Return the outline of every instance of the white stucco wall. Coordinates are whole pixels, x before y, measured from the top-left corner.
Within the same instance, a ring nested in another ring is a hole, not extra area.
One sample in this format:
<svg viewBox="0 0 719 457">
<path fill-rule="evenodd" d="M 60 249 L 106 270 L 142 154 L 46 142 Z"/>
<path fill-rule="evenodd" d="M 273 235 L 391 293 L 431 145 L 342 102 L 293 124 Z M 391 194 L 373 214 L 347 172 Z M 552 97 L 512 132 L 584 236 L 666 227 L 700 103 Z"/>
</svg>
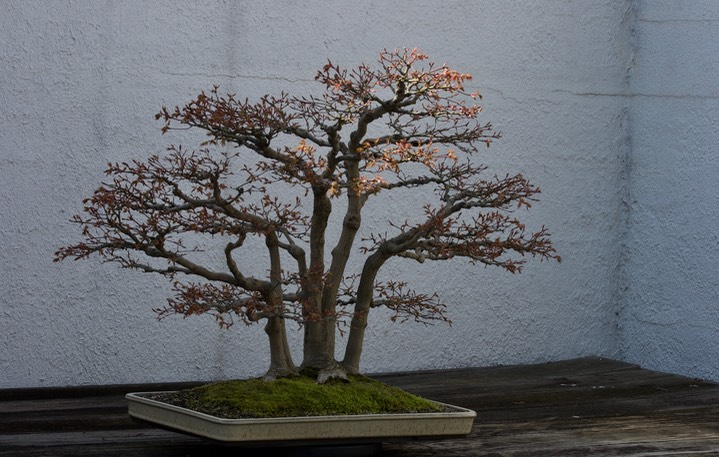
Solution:
<svg viewBox="0 0 719 457">
<path fill-rule="evenodd" d="M 643 0 L 637 3 L 636 28 L 636 51 L 631 80 L 631 149 L 629 205 L 630 228 L 626 241 L 627 263 L 626 292 L 622 299 L 621 320 L 622 350 L 627 360 L 649 367 L 693 376 L 719 380 L 719 132 L 719 3 L 712 1 Z"/>
<path fill-rule="evenodd" d="M 52 254 L 58 247 L 78 240 L 78 229 L 66 221 L 81 209 L 81 201 L 97 187 L 107 162 L 141 158 L 163 149 L 171 138 L 161 137 L 153 116 L 163 104 L 176 105 L 215 83 L 248 97 L 287 90 L 297 94 L 315 90 L 314 73 L 329 58 L 346 65 L 371 62 L 382 48 L 420 47 L 435 59 L 475 75 L 475 87 L 485 95 L 486 117 L 506 136 L 487 151 L 486 159 L 497 172 L 522 171 L 543 190 L 542 199 L 526 216 L 530 226 L 548 225 L 563 260 L 562 264 L 530 262 L 521 276 L 455 262 L 423 266 L 393 263 L 385 274 L 404 277 L 424 293 L 435 288 L 449 305 L 453 326 L 398 325 L 372 318 L 362 368 L 369 372 L 537 362 L 589 355 L 619 356 L 618 312 L 624 256 L 627 136 L 627 71 L 631 62 L 631 2 L 620 0 L 588 1 L 444 1 L 407 0 L 390 2 L 322 1 L 175 1 L 124 1 L 6 2 L 0 20 L 0 232 L 4 247 L 0 251 L 0 387 L 17 387 L 215 379 L 259 375 L 267 366 L 267 346 L 260 326 L 220 331 L 211 319 L 168 319 L 157 323 L 150 308 L 163 303 L 169 288 L 163 279 L 90 261 L 52 264 Z M 372 228 L 397 208 L 376 205 L 378 215 L 364 219 Z M 632 292 L 643 284 L 630 281 Z"/>
</svg>

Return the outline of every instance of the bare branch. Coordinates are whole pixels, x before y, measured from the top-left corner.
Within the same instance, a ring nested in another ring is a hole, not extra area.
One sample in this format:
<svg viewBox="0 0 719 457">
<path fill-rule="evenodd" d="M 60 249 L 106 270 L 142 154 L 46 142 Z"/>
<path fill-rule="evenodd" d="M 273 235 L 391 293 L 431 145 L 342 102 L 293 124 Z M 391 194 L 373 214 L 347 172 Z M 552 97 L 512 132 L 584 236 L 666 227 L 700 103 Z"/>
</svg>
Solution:
<svg viewBox="0 0 719 457">
<path fill-rule="evenodd" d="M 315 75 L 324 92 L 309 96 L 266 95 L 253 102 L 231 94 L 221 95 L 217 85 L 182 106 L 162 109 L 157 115 L 163 133 L 189 129 L 206 135 L 196 151 L 173 145 L 146 160 L 107 164 L 107 181 L 84 201 L 83 214 L 72 219 L 81 228 L 82 242 L 58 249 L 54 260 L 83 259 L 96 255 L 106 262 L 175 279 L 184 275 L 201 278 L 204 283 L 175 283 L 176 294 L 157 315 L 212 314 L 224 328 L 237 320 L 248 324 L 267 319 L 266 332 L 270 339 L 271 373 L 295 373 L 284 326 L 287 319 L 304 326 L 304 365 L 326 370 L 335 369 L 335 331 L 350 328 L 343 368 L 357 371 L 370 308 L 385 307 L 396 321 L 448 322 L 443 305 L 434 294 L 419 294 L 400 281 L 377 283 L 376 277 L 389 258 L 398 257 L 419 261 L 461 258 L 518 273 L 528 256 L 559 260 L 545 228 L 528 231 L 516 215 L 518 208 L 529 208 L 540 191 L 521 175 L 485 178 L 486 166 L 476 164 L 476 152 L 500 137 L 489 122 L 481 121 L 480 95 L 464 89 L 472 76 L 429 61 L 427 56 L 414 48 L 381 52 L 375 65 L 362 64 L 348 70 L 330 61 Z M 398 189 L 420 189 L 424 208 L 406 220 L 388 220 L 388 233 L 369 234 L 359 252 L 366 255 L 360 274 L 348 272 L 367 201 Z M 333 201 L 342 195 L 347 199 L 339 233 L 326 261 Z M 265 242 L 264 272 L 252 277 L 244 266 L 261 260 L 247 254 L 256 238 Z M 353 305 L 353 312 L 337 305 Z"/>
</svg>

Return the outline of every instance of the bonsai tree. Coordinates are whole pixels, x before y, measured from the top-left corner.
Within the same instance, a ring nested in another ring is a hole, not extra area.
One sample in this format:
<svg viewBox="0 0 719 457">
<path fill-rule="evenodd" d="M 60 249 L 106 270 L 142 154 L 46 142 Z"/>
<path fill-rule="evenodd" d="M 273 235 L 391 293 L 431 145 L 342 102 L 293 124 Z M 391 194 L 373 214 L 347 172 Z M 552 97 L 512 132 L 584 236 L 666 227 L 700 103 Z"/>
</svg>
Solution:
<svg viewBox="0 0 719 457">
<path fill-rule="evenodd" d="M 435 294 L 417 293 L 400 281 L 378 282 L 378 274 L 387 261 L 396 257 L 421 262 L 466 258 L 473 263 L 496 266 L 515 273 L 520 271 L 527 255 L 559 260 L 544 227 L 530 233 L 515 215 L 516 208 L 528 207 L 540 190 L 521 175 L 487 176 L 487 167 L 476 163 L 476 152 L 501 136 L 489 124 L 478 121 L 480 95 L 464 89 L 471 76 L 428 61 L 428 57 L 418 50 L 381 51 L 375 68 L 364 64 L 349 70 L 328 62 L 315 77 L 325 90 L 318 96 L 267 95 L 254 102 L 221 93 L 217 86 L 181 107 L 163 108 L 155 117 L 163 123 L 162 132 L 190 129 L 206 133 L 206 140 L 195 149 L 173 146 L 147 160 L 108 164 L 106 182 L 84 201 L 84 213 L 71 219 L 81 227 L 83 241 L 57 250 L 54 261 L 96 256 L 124 267 L 165 275 L 174 284 L 174 295 L 156 311 L 159 316 L 213 314 L 221 327 L 264 322 L 271 354 L 267 379 L 295 374 L 301 368 L 315 368 L 320 382 L 358 372 L 370 309 L 381 307 L 390 308 L 392 320 L 448 321 L 444 305 Z M 357 239 L 366 202 L 408 188 L 427 201 L 414 220 L 390 220 L 381 232 Z M 303 358 L 299 366 L 293 361 L 287 337 L 287 320 L 299 323 L 304 331 Z M 343 359 L 335 359 L 337 331 L 348 331 Z M 350 255 L 363 255 L 361 271 L 347 271 Z M 333 227 L 329 217 L 336 206 L 343 212 L 341 227 Z M 339 235 L 336 243 L 327 247 L 328 229 Z M 258 239 L 266 257 L 255 255 Z"/>
</svg>

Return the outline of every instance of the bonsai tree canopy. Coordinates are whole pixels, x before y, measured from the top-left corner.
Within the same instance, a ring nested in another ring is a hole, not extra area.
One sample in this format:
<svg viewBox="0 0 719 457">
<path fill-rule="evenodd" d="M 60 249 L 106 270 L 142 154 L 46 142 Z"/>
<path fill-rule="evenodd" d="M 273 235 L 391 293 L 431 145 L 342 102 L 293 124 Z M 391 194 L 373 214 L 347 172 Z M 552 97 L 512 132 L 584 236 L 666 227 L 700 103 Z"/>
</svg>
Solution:
<svg viewBox="0 0 719 457">
<path fill-rule="evenodd" d="M 299 97 L 286 94 L 264 96 L 255 102 L 221 93 L 217 86 L 181 107 L 163 108 L 155 117 L 163 123 L 162 133 L 188 129 L 206 132 L 206 140 L 193 149 L 175 146 L 146 160 L 108 164 L 106 181 L 84 203 L 84 212 L 71 219 L 80 226 L 83 241 L 57 250 L 55 260 L 96 256 L 124 267 L 164 275 L 172 281 L 175 295 L 156 311 L 158 316 L 212 314 L 221 327 L 264 322 L 270 349 L 269 378 L 294 374 L 302 367 L 318 371 L 318 382 L 358 372 L 369 311 L 380 306 L 390 309 L 392 320 L 448 321 L 444 305 L 435 294 L 417 293 L 400 281 L 378 282 L 378 273 L 390 258 L 404 258 L 420 262 L 464 257 L 475 263 L 496 266 L 516 274 L 528 256 L 559 260 L 544 227 L 528 232 L 514 213 L 521 207 L 529 208 L 539 190 L 521 175 L 487 176 L 487 167 L 476 163 L 475 154 L 500 136 L 489 123 L 479 122 L 481 96 L 464 89 L 471 76 L 432 62 L 416 48 L 381 52 L 376 66 L 362 65 L 349 70 L 329 62 L 315 75 L 324 90 L 321 94 Z M 427 202 L 414 220 L 389 220 L 383 231 L 358 240 L 365 203 L 401 189 L 412 189 Z M 287 336 L 286 321 L 297 321 L 304 331 L 303 358 L 299 366 L 293 361 Z M 337 331 L 348 331 L 343 359 L 335 359 Z M 267 251 L 264 259 L 248 253 L 252 237 L 262 241 Z M 333 203 L 344 212 L 341 227 L 330 226 Z M 350 254 L 363 256 L 361 271 L 347 271 Z M 328 229 L 339 235 L 335 245 L 327 246 Z"/>
</svg>

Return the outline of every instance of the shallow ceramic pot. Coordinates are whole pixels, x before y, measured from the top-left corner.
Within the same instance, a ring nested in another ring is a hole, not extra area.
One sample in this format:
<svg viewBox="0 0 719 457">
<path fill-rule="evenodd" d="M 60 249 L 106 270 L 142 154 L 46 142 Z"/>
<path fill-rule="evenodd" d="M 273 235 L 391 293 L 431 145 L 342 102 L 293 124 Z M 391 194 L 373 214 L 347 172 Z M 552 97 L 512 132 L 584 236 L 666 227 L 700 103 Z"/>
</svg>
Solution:
<svg viewBox="0 0 719 457">
<path fill-rule="evenodd" d="M 148 398 L 161 392 L 139 392 L 126 395 L 129 405 L 128 411 L 131 417 L 173 430 L 214 440 L 230 443 L 263 444 L 306 444 L 347 442 L 394 441 L 413 439 L 436 439 L 462 436 L 470 433 L 476 413 L 469 409 L 443 404 L 450 411 L 430 413 L 347 415 L 343 416 L 322 416 L 234 419 L 220 418 Z"/>
</svg>

